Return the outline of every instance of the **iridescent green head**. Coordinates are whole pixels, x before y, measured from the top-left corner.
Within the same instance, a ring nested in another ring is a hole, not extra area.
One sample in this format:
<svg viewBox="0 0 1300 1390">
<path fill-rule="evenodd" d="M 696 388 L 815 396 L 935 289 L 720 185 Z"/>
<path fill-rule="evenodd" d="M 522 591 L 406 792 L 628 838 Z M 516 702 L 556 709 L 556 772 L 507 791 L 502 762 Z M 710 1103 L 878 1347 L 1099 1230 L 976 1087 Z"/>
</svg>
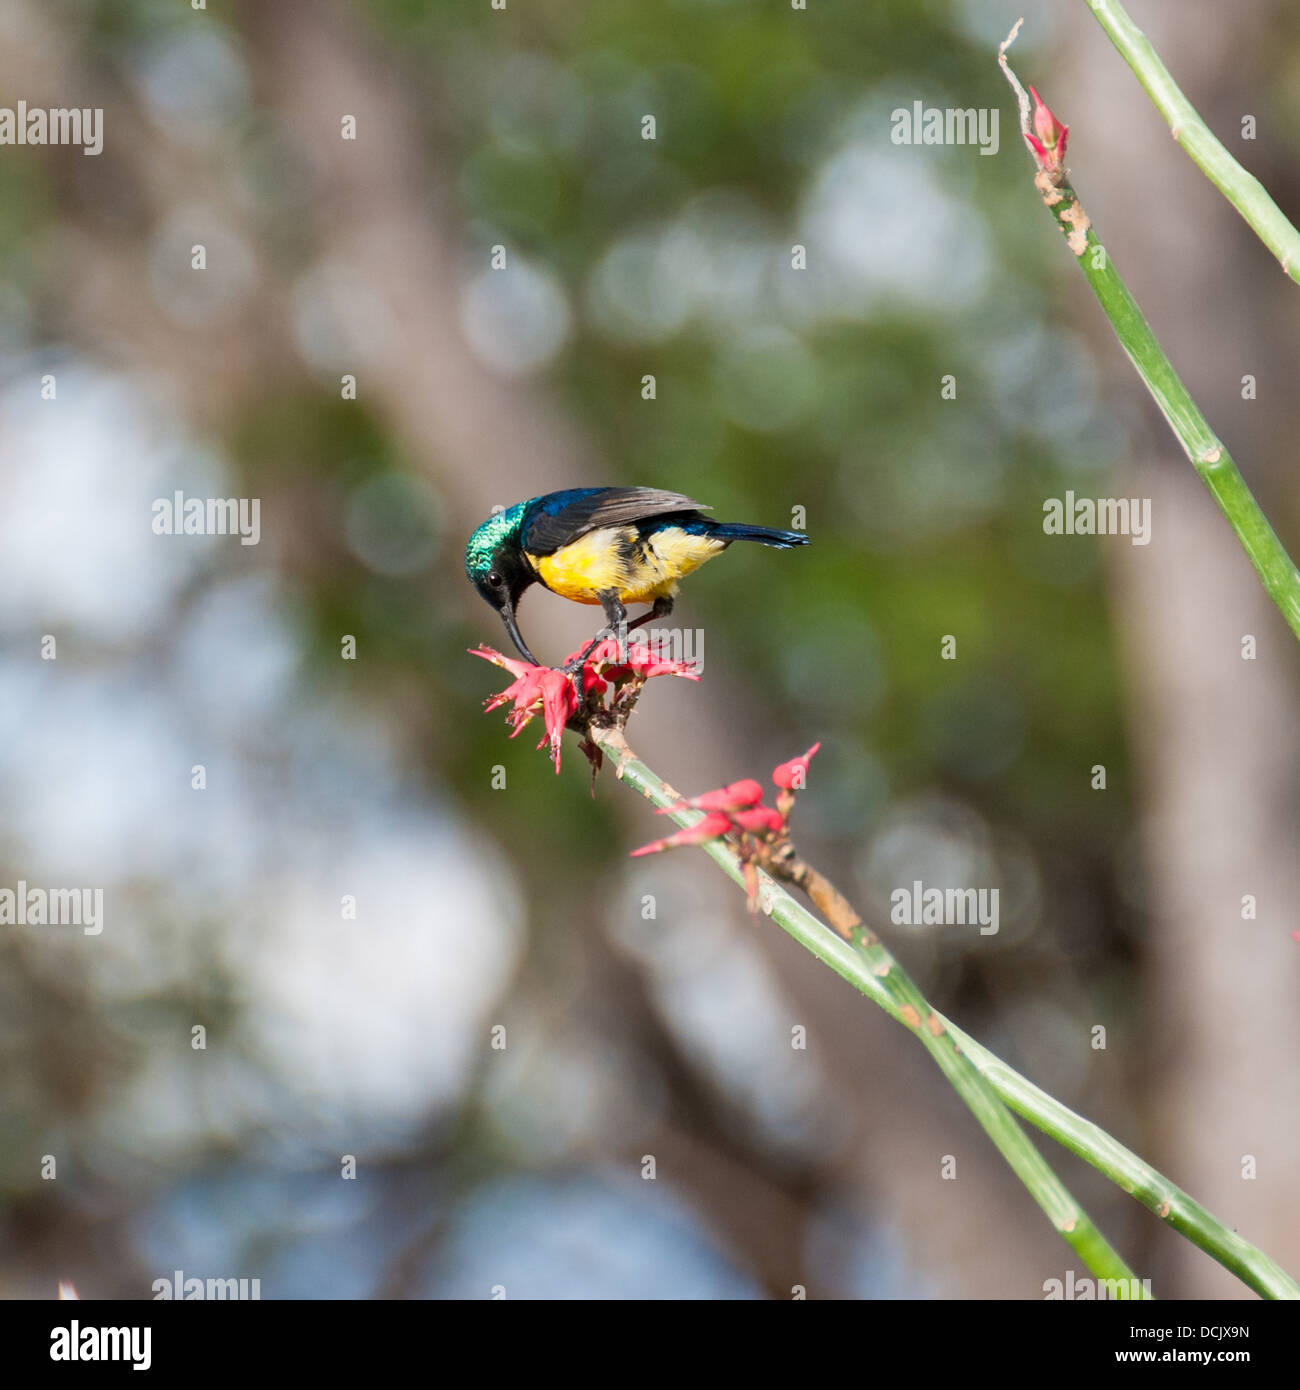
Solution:
<svg viewBox="0 0 1300 1390">
<path fill-rule="evenodd" d="M 523 557 L 520 533 L 527 503 L 520 503 L 492 516 L 474 531 L 466 546 L 465 562 L 467 576 L 483 598 L 499 613 L 515 646 L 530 663 L 538 664 L 527 647 L 517 625 L 515 610 L 521 594 L 537 578 Z"/>
</svg>

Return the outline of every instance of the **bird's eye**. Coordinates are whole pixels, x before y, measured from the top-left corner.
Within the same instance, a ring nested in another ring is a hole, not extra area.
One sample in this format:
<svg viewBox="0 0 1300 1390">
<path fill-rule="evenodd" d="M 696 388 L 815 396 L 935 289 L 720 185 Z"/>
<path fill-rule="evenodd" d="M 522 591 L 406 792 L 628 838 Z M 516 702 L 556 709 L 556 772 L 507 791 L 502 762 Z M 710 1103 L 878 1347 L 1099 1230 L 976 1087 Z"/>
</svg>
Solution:
<svg viewBox="0 0 1300 1390">
<path fill-rule="evenodd" d="M 502 575 L 495 571 L 491 571 L 488 576 L 488 582 L 491 587 L 500 587 L 503 583 Z"/>
</svg>

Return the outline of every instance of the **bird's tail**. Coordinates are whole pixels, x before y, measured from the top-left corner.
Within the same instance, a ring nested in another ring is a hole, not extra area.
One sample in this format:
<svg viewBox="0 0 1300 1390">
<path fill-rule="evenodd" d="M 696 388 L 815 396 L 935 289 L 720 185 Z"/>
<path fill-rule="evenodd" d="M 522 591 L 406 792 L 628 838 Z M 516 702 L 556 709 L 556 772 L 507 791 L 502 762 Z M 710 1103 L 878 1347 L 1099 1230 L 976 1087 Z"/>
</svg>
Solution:
<svg viewBox="0 0 1300 1390">
<path fill-rule="evenodd" d="M 747 540 L 778 548 L 790 548 L 810 543 L 807 534 L 738 523 L 718 523 L 712 529 L 711 534 L 726 541 L 739 540 Z"/>
</svg>

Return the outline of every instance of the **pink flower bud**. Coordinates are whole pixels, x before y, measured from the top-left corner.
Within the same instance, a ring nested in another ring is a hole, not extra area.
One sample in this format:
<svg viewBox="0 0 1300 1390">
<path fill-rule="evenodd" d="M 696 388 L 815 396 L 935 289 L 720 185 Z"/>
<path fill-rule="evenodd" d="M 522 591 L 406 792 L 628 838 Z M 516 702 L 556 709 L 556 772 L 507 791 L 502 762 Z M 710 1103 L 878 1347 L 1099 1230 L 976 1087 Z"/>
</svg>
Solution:
<svg viewBox="0 0 1300 1390">
<path fill-rule="evenodd" d="M 740 829 L 753 834 L 779 833 L 784 830 L 785 823 L 781 815 L 774 809 L 764 806 L 756 806 L 750 809 L 733 812 L 732 821 Z"/>
<path fill-rule="evenodd" d="M 669 836 L 641 847 L 631 852 L 631 857 L 638 857 L 677 847 L 697 845 L 726 834 L 731 829 L 731 820 L 724 811 L 714 811 L 705 815 L 693 825 L 679 830 Z"/>
<path fill-rule="evenodd" d="M 811 747 L 805 754 L 779 765 L 773 771 L 772 778 L 775 785 L 780 788 L 794 791 L 801 790 L 806 786 L 809 762 L 820 748 L 820 741 Z"/>
<path fill-rule="evenodd" d="M 1035 104 L 1033 122 L 1036 136 L 1024 135 L 1040 167 L 1050 172 L 1059 172 L 1063 167 L 1069 131 L 1069 127 L 1061 124 L 1031 85 L 1029 89 Z"/>
<path fill-rule="evenodd" d="M 725 787 L 702 794 L 694 798 L 684 800 L 671 807 L 660 809 L 659 815 L 685 808 L 691 808 L 709 811 L 717 810 L 731 812 L 756 805 L 762 798 L 763 790 L 760 784 L 752 779 L 744 779 Z"/>
</svg>

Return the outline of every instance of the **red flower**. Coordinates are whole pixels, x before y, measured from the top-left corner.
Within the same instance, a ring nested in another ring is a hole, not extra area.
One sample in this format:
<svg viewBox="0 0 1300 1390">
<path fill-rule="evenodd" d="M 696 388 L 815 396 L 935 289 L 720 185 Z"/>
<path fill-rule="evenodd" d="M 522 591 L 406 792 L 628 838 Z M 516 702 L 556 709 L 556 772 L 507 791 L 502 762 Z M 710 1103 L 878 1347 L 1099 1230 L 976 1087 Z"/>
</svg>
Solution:
<svg viewBox="0 0 1300 1390">
<path fill-rule="evenodd" d="M 492 648 L 485 646 L 469 650 L 469 654 L 481 657 L 509 671 L 517 677 L 522 677 L 529 672 L 546 669 L 534 666 L 527 662 L 508 657 Z"/>
<path fill-rule="evenodd" d="M 607 666 L 613 661 L 617 661 L 618 645 L 616 639 L 604 639 L 598 643 L 586 657 L 584 663 L 585 668 L 593 668 Z M 580 653 L 580 649 L 566 656 L 566 663 L 575 661 Z"/>
<path fill-rule="evenodd" d="M 1040 168 L 1051 173 L 1058 173 L 1063 169 L 1069 128 L 1059 122 L 1031 85 L 1029 89 L 1035 104 L 1033 121 L 1036 135 L 1024 134 Z"/>
<path fill-rule="evenodd" d="M 630 642 L 627 647 L 627 662 L 621 661 L 618 641 L 612 637 L 601 641 L 584 660 L 584 671 L 597 671 L 618 682 L 634 675 L 646 678 L 667 674 L 676 675 L 699 681 L 700 675 L 689 663 L 655 655 L 647 645 Z M 575 661 L 579 653 L 574 651 L 565 662 Z"/>
<path fill-rule="evenodd" d="M 820 749 L 820 741 L 811 747 L 804 755 L 790 760 L 777 766 L 773 771 L 772 780 L 777 787 L 789 791 L 803 790 L 806 785 L 809 765 L 812 758 Z"/>
<path fill-rule="evenodd" d="M 618 641 L 609 638 L 598 644 L 584 660 L 576 678 L 563 668 L 541 667 L 509 657 L 485 645 L 469 652 L 509 671 L 516 678 L 509 687 L 484 703 L 487 712 L 512 702 L 513 706 L 507 716 L 514 737 L 540 709 L 547 729 L 539 748 L 549 743 L 557 774 L 560 768 L 562 734 L 569 720 L 592 698 L 598 703 L 614 687 L 611 707 L 629 681 L 668 674 L 698 680 L 700 675 L 686 663 L 652 655 L 648 647 L 629 645 L 627 662 L 620 662 Z M 580 745 L 597 768 L 600 762 L 599 752 L 589 740 Z M 567 660 L 574 663 L 579 653 L 574 652 Z"/>
<path fill-rule="evenodd" d="M 546 732 L 538 745 L 539 749 L 549 743 L 557 774 L 560 770 L 560 753 L 562 736 L 568 721 L 580 706 L 578 696 L 571 677 L 562 670 L 536 666 L 509 658 L 491 648 L 483 647 L 470 652 L 508 670 L 517 678 L 507 689 L 492 697 L 485 704 L 485 711 L 491 711 L 513 701 L 513 707 L 507 716 L 512 728 L 511 738 L 515 737 L 540 709 Z"/>
<path fill-rule="evenodd" d="M 723 811 L 711 811 L 691 826 L 680 829 L 673 834 L 632 851 L 630 857 L 638 857 L 676 847 L 697 845 L 726 834 L 731 828 L 731 818 Z"/>
</svg>

